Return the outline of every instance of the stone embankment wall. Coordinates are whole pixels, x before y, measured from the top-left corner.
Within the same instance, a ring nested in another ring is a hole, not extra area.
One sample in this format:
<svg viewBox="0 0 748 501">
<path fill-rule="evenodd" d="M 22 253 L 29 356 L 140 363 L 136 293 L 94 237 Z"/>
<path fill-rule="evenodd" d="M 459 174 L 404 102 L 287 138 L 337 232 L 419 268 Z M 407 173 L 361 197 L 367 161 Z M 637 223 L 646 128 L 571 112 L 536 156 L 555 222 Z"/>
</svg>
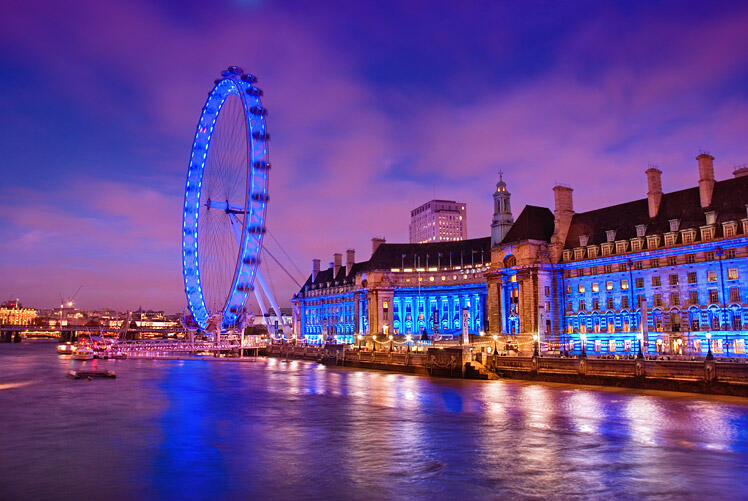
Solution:
<svg viewBox="0 0 748 501">
<path fill-rule="evenodd" d="M 270 345 L 264 353 L 269 356 L 295 359 L 312 360 L 328 365 L 332 365 L 451 377 L 503 378 L 579 384 L 732 395 L 748 397 L 748 363 L 700 359 L 695 361 L 679 360 L 613 359 L 593 358 L 525 357 L 490 355 L 484 352 L 475 353 L 468 347 L 429 348 L 426 352 L 397 352 L 348 349 L 342 345 L 314 346 Z"/>
</svg>

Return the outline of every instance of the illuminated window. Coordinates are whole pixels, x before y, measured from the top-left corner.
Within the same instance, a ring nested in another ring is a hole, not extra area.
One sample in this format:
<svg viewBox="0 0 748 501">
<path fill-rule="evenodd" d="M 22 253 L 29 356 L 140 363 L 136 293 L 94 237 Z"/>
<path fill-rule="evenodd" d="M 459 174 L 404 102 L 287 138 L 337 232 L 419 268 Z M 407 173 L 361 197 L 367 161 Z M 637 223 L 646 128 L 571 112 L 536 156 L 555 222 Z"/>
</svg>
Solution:
<svg viewBox="0 0 748 501">
<path fill-rule="evenodd" d="M 613 290 L 613 282 L 611 281 L 606 281 L 606 290 L 611 291 L 609 290 Z"/>
<path fill-rule="evenodd" d="M 716 281 L 717 279 L 717 275 L 716 270 L 708 270 L 707 273 L 707 281 L 712 282 Z"/>
<path fill-rule="evenodd" d="M 578 293 L 583 293 L 585 292 L 585 288 L 583 283 L 579 283 L 578 286 Z"/>
<path fill-rule="evenodd" d="M 597 282 L 593 282 L 592 285 L 592 292 L 599 292 L 599 287 Z"/>
<path fill-rule="evenodd" d="M 736 268 L 728 268 L 728 278 L 729 280 L 733 280 L 738 279 L 738 269 Z"/>
<path fill-rule="evenodd" d="M 567 285 L 566 288 L 566 294 L 571 294 L 572 290 L 571 285 Z"/>
<path fill-rule="evenodd" d="M 629 287 L 628 280 L 626 279 L 622 279 L 620 282 L 620 286 L 622 290 L 627 290 Z"/>
</svg>

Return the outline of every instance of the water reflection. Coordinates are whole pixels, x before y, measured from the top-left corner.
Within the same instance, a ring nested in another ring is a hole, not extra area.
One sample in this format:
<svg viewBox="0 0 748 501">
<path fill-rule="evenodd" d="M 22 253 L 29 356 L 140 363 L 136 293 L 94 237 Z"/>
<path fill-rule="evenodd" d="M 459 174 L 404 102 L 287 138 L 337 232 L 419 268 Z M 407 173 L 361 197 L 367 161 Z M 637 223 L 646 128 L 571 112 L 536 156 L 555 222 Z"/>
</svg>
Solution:
<svg viewBox="0 0 748 501">
<path fill-rule="evenodd" d="M 506 381 L 466 381 L 327 367 L 309 362 L 258 359 L 247 362 L 95 361 L 102 368 L 116 368 L 117 381 L 70 381 L 63 376 L 76 362 L 55 356 L 54 346 L 0 346 L 0 405 L 6 425 L 0 429 L 0 499 L 56 497 L 59 491 L 88 498 L 93 491 L 115 493 L 108 498 L 291 498 L 436 499 L 514 497 L 554 498 L 655 497 L 742 497 L 748 465 L 748 408 L 743 400 L 596 390 Z M 86 463 L 86 469 L 68 466 L 70 456 Z"/>
</svg>

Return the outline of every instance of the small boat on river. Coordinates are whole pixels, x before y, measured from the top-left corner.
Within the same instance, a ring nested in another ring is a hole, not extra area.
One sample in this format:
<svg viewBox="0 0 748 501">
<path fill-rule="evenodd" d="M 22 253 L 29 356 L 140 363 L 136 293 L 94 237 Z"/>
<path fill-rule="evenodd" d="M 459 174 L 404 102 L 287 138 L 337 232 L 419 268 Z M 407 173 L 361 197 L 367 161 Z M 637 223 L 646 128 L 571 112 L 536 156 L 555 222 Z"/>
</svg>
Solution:
<svg viewBox="0 0 748 501">
<path fill-rule="evenodd" d="M 112 370 L 69 370 L 68 376 L 74 379 L 79 379 L 84 378 L 91 379 L 95 377 L 98 378 L 116 378 L 116 373 Z"/>
<path fill-rule="evenodd" d="M 92 360 L 94 357 L 94 351 L 90 348 L 86 346 L 79 346 L 74 350 L 72 357 L 75 360 Z"/>
<path fill-rule="evenodd" d="M 67 342 L 65 343 L 58 344 L 57 349 L 57 353 L 60 355 L 71 355 L 73 354 L 75 350 L 75 346 L 71 343 Z"/>
</svg>

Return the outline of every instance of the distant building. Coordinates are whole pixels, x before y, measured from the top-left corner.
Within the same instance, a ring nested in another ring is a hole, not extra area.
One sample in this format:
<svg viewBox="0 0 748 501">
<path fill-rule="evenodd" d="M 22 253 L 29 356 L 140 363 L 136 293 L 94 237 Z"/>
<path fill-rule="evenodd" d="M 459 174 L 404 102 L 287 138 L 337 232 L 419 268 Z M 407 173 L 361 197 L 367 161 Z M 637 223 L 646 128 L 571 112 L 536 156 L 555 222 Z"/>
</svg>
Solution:
<svg viewBox="0 0 748 501">
<path fill-rule="evenodd" d="M 18 300 L 12 300 L 4 302 L 0 307 L 0 325 L 31 325 L 38 316 L 38 310 L 31 308 L 24 308 Z"/>
<path fill-rule="evenodd" d="M 491 225 L 491 246 L 495 247 L 500 244 L 513 225 L 514 221 L 512 214 L 510 201 L 511 195 L 508 191 L 506 183 L 503 180 L 503 175 L 500 171 L 500 179 L 496 186 L 496 190 L 493 195 L 494 203 L 494 212 Z"/>
<path fill-rule="evenodd" d="M 411 219 L 409 229 L 410 243 L 425 243 L 463 240 L 467 238 L 467 228 L 466 207 L 464 203 L 444 200 L 432 200 L 411 211 Z"/>
</svg>

